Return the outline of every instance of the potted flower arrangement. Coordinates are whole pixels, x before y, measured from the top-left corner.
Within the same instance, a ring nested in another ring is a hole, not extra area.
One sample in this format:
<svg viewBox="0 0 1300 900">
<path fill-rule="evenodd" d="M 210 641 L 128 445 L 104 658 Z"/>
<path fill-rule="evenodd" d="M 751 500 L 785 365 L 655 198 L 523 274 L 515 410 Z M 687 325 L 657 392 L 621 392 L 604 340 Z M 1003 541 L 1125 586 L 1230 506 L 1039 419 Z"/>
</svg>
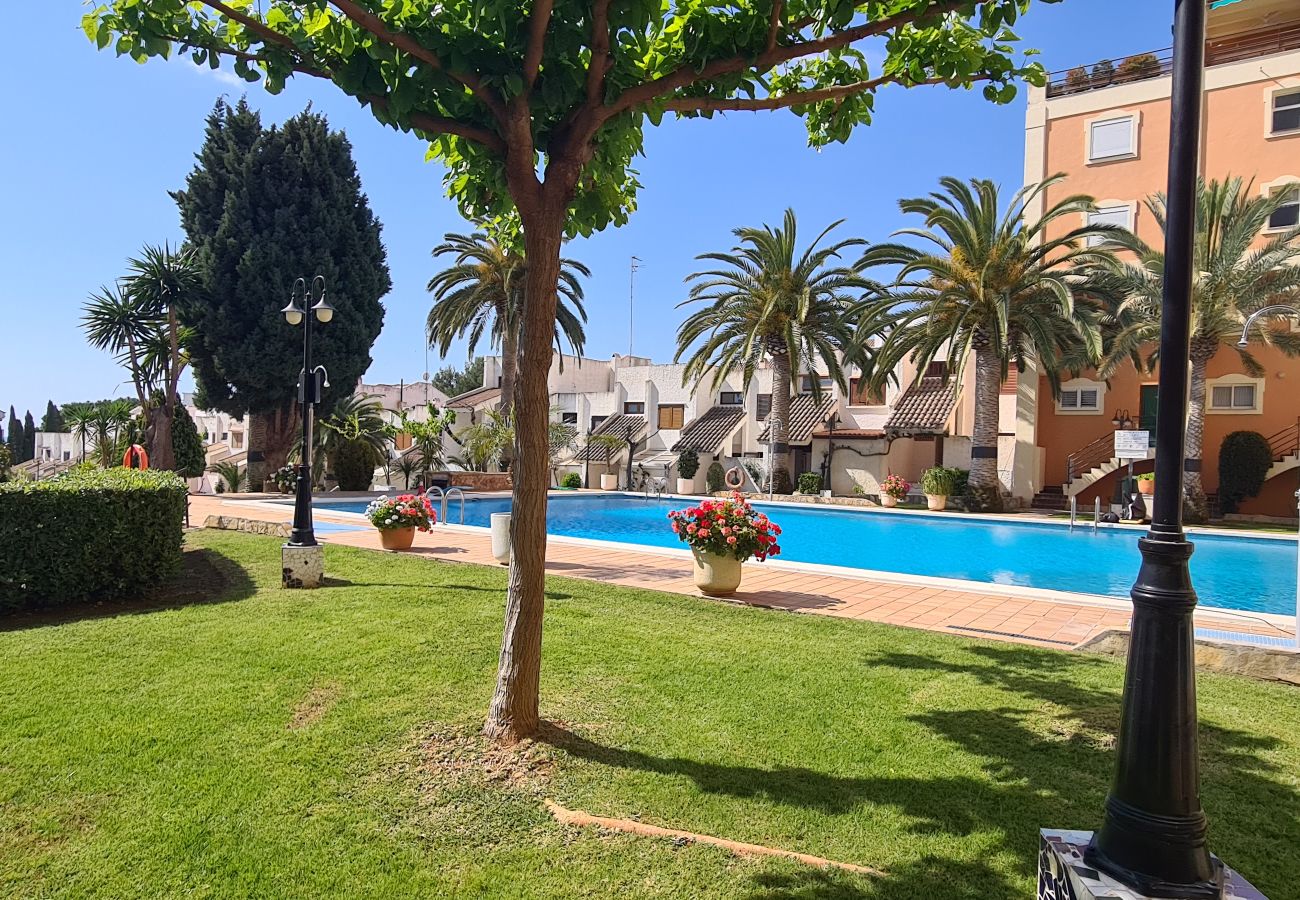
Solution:
<svg viewBox="0 0 1300 900">
<path fill-rule="evenodd" d="M 392 497 L 386 495 L 371 501 L 366 510 L 366 516 L 379 531 L 384 550 L 405 550 L 411 547 L 416 529 L 427 532 L 436 522 L 436 514 L 428 497 L 423 494 L 405 494 Z"/>
<path fill-rule="evenodd" d="M 893 508 L 910 493 L 912 485 L 900 475 L 890 473 L 880 485 L 880 503 L 882 507 Z"/>
<path fill-rule="evenodd" d="M 688 448 L 680 451 L 676 465 L 678 473 L 676 486 L 678 494 L 690 494 L 694 492 L 694 480 L 699 468 L 699 457 L 697 451 Z"/>
<path fill-rule="evenodd" d="M 959 473 L 957 469 L 941 466 L 937 466 L 929 469 L 924 472 L 921 479 L 921 487 L 926 496 L 928 509 L 935 511 L 940 511 L 946 508 L 948 497 L 953 495 Z"/>
<path fill-rule="evenodd" d="M 1136 475 L 1137 491 L 1144 495 L 1154 495 L 1154 472 Z"/>
<path fill-rule="evenodd" d="M 697 506 L 670 512 L 668 516 L 672 529 L 681 541 L 689 545 L 694 556 L 694 578 L 696 586 L 704 593 L 711 596 L 725 596 L 734 593 L 741 581 L 743 563 L 752 557 L 760 562 L 780 554 L 778 538 L 782 530 L 764 514 L 754 509 L 738 491 L 729 498 L 703 501 Z"/>
<path fill-rule="evenodd" d="M 269 479 L 280 493 L 290 493 L 294 491 L 297 479 L 297 467 L 291 464 L 286 464 L 274 472 Z"/>
</svg>

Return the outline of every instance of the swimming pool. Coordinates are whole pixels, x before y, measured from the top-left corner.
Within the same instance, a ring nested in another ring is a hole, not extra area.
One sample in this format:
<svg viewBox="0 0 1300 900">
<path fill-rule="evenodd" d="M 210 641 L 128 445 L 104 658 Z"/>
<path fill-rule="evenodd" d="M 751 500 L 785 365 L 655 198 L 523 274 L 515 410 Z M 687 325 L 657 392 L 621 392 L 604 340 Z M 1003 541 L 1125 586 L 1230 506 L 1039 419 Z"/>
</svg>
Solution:
<svg viewBox="0 0 1300 900">
<path fill-rule="evenodd" d="M 1128 598 L 1140 562 L 1137 530 L 1082 527 L 1071 531 L 1061 526 L 1028 522 L 977 521 L 946 515 L 891 514 L 855 509 L 759 504 L 784 529 L 780 540 L 783 560 Z M 1295 613 L 1296 541 L 1197 533 L 1191 567 L 1199 597 L 1206 606 L 1287 615 Z M 547 526 L 550 534 L 662 547 L 684 547 L 668 528 L 667 511 L 688 505 L 685 500 L 658 500 L 619 494 L 551 497 Z M 486 527 L 491 513 L 509 511 L 509 498 L 473 498 L 466 503 L 465 524 Z M 362 513 L 366 501 L 318 502 L 318 508 Z M 458 520 L 457 504 L 453 501 L 450 519 Z"/>
</svg>

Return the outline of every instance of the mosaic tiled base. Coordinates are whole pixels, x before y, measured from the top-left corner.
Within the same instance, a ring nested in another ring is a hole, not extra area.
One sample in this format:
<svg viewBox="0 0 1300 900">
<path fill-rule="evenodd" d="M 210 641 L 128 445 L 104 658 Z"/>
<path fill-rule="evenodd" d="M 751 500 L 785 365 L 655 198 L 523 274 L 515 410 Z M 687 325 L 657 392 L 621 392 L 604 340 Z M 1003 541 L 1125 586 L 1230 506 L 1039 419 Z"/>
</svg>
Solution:
<svg viewBox="0 0 1300 900">
<path fill-rule="evenodd" d="M 1120 884 L 1085 863 L 1083 855 L 1092 837 L 1092 832 L 1042 829 L 1040 833 L 1040 849 L 1037 900 L 1150 900 L 1147 896 Z M 1222 900 L 1267 900 L 1264 895 L 1232 869 L 1225 869 L 1225 888 Z"/>
</svg>

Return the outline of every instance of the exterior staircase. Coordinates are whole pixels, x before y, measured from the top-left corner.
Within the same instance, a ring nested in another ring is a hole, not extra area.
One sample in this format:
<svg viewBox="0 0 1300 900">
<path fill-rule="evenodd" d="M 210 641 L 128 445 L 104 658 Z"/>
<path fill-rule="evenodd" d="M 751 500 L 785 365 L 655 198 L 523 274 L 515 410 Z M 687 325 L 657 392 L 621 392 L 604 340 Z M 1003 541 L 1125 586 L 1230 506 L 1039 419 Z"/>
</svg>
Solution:
<svg viewBox="0 0 1300 900">
<path fill-rule="evenodd" d="M 1110 474 L 1129 465 L 1129 459 L 1122 460 L 1114 456 L 1114 431 L 1108 431 L 1101 436 L 1068 456 L 1066 461 L 1067 481 L 1061 489 L 1065 498 L 1076 496 L 1088 487 Z M 1152 459 L 1155 451 L 1149 448 L 1145 459 Z"/>
<path fill-rule="evenodd" d="M 1032 509 L 1051 511 L 1064 511 L 1068 509 L 1068 501 L 1061 487 L 1048 485 L 1034 496 L 1030 505 Z"/>
<path fill-rule="evenodd" d="M 1273 464 L 1268 471 L 1265 477 L 1266 481 L 1286 471 L 1297 468 L 1300 464 L 1300 420 L 1295 424 L 1287 427 L 1268 438 L 1270 449 L 1273 454 Z"/>
</svg>

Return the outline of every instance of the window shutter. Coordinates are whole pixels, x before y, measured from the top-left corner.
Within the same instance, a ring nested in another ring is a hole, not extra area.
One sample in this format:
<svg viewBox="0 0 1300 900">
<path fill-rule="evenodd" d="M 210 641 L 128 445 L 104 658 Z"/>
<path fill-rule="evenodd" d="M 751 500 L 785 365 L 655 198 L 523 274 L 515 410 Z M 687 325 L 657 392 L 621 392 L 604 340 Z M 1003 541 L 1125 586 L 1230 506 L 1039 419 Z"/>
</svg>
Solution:
<svg viewBox="0 0 1300 900">
<path fill-rule="evenodd" d="M 1136 123 L 1132 117 L 1120 118 L 1096 122 L 1091 125 L 1089 158 L 1093 160 L 1107 159 L 1132 154 L 1134 145 L 1133 132 Z"/>
</svg>

